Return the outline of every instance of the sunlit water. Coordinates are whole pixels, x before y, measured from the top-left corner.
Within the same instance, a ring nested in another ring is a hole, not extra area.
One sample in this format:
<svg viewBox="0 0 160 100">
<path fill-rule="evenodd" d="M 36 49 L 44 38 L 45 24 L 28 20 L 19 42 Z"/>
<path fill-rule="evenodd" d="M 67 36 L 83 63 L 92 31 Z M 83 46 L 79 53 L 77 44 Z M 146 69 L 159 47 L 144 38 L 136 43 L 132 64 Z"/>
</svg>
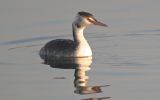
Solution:
<svg viewBox="0 0 160 100">
<path fill-rule="evenodd" d="M 126 0 L 114 0 L 110 1 L 106 0 L 94 1 L 75 1 L 75 0 L 68 2 L 60 0 L 56 1 L 20 0 L 11 1 L 5 0 L 7 1 L 0 1 L 0 56 L 0 99 L 3 100 L 101 100 L 105 99 L 110 100 L 159 100 L 160 96 L 160 39 L 160 15 L 159 11 L 160 7 L 160 1 L 156 0 L 136 0 L 132 1 Z M 39 57 L 38 52 L 43 45 L 52 39 L 63 38 L 72 38 L 71 27 L 71 23 L 76 13 L 81 10 L 88 11 L 94 14 L 97 19 L 98 19 L 110 26 L 106 28 L 95 26 L 90 27 L 85 31 L 85 35 L 91 45 L 93 52 L 93 59 L 78 59 L 62 60 L 58 61 L 53 59 L 48 59 L 46 63 Z"/>
</svg>

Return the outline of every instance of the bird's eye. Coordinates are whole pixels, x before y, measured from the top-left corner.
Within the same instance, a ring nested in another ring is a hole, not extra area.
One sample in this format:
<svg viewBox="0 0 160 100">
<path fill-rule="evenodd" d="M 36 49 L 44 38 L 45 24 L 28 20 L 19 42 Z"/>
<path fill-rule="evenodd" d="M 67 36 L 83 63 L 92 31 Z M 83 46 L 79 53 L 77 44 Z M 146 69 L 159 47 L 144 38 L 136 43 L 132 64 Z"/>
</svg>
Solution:
<svg viewBox="0 0 160 100">
<path fill-rule="evenodd" d="M 90 17 L 88 17 L 87 20 L 92 23 L 95 22 L 95 19 L 94 19 Z"/>
</svg>

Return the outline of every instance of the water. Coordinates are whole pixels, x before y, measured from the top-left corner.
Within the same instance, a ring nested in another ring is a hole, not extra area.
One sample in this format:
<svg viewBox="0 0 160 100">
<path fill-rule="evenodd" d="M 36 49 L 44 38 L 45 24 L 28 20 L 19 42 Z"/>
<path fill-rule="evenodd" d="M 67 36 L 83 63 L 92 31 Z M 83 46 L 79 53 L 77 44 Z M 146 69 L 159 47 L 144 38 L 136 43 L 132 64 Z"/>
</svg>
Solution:
<svg viewBox="0 0 160 100">
<path fill-rule="evenodd" d="M 160 96 L 160 50 L 160 22 L 159 5 L 160 1 L 156 0 L 136 0 L 132 1 L 124 0 L 115 0 L 109 1 L 104 0 L 98 1 L 94 0 L 90 1 L 76 1 L 72 0 L 67 2 L 63 0 L 54 1 L 46 0 L 45 1 L 39 0 L 1 0 L 0 3 L 0 56 L 0 100 L 7 100 L 51 100 L 101 100 L 105 99 L 110 100 L 159 100 Z M 39 57 L 38 52 L 45 43 L 53 39 L 62 38 L 72 38 L 71 29 L 71 24 L 77 11 L 82 11 L 80 10 L 88 11 L 94 14 L 96 18 L 110 26 L 107 28 L 92 26 L 85 30 L 85 35 L 91 45 L 94 55 L 92 60 L 72 60 L 66 63 L 65 61 L 53 63 L 53 62 L 44 64 L 44 61 Z M 77 66 L 83 66 L 82 69 Z M 82 73 L 80 74 L 74 74 L 76 73 Z M 63 68 L 65 67 L 70 69 Z M 77 81 L 82 80 L 84 81 Z"/>
</svg>

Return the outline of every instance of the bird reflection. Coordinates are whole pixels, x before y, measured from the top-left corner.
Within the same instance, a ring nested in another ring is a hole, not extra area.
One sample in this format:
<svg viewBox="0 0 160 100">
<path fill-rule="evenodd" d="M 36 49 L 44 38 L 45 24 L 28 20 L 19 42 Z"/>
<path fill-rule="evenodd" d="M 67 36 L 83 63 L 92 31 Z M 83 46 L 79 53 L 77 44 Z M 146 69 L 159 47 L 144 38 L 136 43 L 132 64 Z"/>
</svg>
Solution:
<svg viewBox="0 0 160 100">
<path fill-rule="evenodd" d="M 84 95 L 83 94 L 101 93 L 102 91 L 101 87 L 105 87 L 109 85 L 99 86 L 90 86 L 87 84 L 88 82 L 89 77 L 86 75 L 86 72 L 91 69 L 90 68 L 89 66 L 80 66 L 76 68 L 75 71 L 75 75 L 74 73 L 75 77 L 74 84 L 76 90 L 73 92 L 75 93 Z"/>
<path fill-rule="evenodd" d="M 74 82 L 74 86 L 75 88 L 74 93 L 83 95 L 88 94 L 97 93 L 101 93 L 102 91 L 102 89 L 100 88 L 105 87 L 109 85 L 95 86 L 90 86 L 87 84 L 89 79 L 89 78 L 86 74 L 86 72 L 90 70 L 91 68 L 92 61 L 92 57 L 86 57 L 84 58 L 47 58 L 44 60 L 44 64 L 51 65 L 49 66 L 53 68 L 68 69 L 75 69 L 74 75 L 75 77 Z M 85 100 L 97 100 L 108 99 L 108 97 L 101 97 L 103 98 L 99 98 L 95 99 L 96 98 L 82 99 Z M 64 78 L 65 77 L 61 78 L 64 79 Z"/>
<path fill-rule="evenodd" d="M 110 97 L 103 97 L 99 98 L 93 97 L 93 98 L 81 99 L 84 100 L 102 100 L 112 98 Z"/>
</svg>

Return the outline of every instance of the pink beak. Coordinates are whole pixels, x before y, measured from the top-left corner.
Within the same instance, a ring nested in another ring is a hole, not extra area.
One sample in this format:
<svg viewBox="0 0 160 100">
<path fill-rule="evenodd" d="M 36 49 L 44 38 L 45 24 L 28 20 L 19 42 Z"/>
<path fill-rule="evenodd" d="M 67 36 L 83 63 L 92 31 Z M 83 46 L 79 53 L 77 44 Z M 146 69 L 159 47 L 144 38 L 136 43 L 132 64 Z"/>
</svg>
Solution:
<svg viewBox="0 0 160 100">
<path fill-rule="evenodd" d="M 101 22 L 97 21 L 93 22 L 94 25 L 97 25 L 106 27 L 109 26 Z"/>
<path fill-rule="evenodd" d="M 105 24 L 96 20 L 93 16 L 92 19 L 92 21 L 89 17 L 88 20 L 89 21 L 95 25 L 97 25 L 106 27 L 109 26 Z"/>
</svg>

